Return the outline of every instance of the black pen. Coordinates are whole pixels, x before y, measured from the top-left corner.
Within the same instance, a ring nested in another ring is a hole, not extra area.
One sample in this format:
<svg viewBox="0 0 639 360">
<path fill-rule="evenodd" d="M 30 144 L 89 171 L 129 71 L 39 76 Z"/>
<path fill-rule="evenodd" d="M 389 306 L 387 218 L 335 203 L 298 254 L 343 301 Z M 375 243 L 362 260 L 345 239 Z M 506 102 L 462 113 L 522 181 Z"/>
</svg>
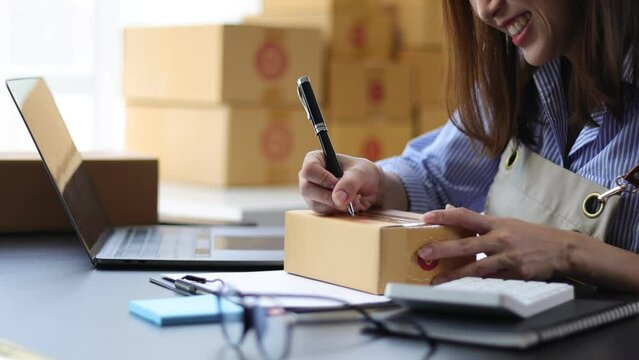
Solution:
<svg viewBox="0 0 639 360">
<path fill-rule="evenodd" d="M 343 174 L 341 167 L 329 138 L 327 128 L 312 88 L 308 77 L 304 76 L 297 79 L 297 91 L 301 102 L 307 114 L 308 118 L 311 122 L 319 139 L 320 144 L 323 150 L 327 166 L 327 170 L 337 178 L 341 178 Z M 348 202 L 348 212 L 351 216 L 355 216 L 355 211 L 352 202 Z"/>
<path fill-rule="evenodd" d="M 163 280 L 154 279 L 149 277 L 149 281 L 154 284 L 175 292 L 182 295 L 192 295 L 213 294 L 218 293 L 201 285 L 201 284 L 214 283 L 219 283 L 220 289 L 225 286 L 224 280 L 218 279 L 209 280 L 205 278 L 194 275 L 186 275 L 179 279 L 163 278 Z M 171 284 L 170 286 L 167 282 Z"/>
</svg>

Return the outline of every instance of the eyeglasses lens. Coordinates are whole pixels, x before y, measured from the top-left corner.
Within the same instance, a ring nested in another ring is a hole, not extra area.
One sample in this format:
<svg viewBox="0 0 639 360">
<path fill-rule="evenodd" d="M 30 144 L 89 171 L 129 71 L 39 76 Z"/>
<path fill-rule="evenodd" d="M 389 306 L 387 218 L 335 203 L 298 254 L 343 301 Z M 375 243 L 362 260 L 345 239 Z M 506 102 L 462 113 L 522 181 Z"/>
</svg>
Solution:
<svg viewBox="0 0 639 360">
<path fill-rule="evenodd" d="M 239 346 L 243 339 L 245 332 L 245 324 L 244 322 L 245 310 L 242 304 L 243 299 L 237 291 L 231 288 L 227 288 L 223 290 L 218 298 L 218 302 L 221 315 L 221 320 L 223 331 L 227 340 L 234 346 Z"/>
<path fill-rule="evenodd" d="M 254 325 L 263 354 L 267 358 L 273 360 L 278 360 L 283 359 L 287 356 L 291 335 L 292 315 L 276 304 L 272 299 L 262 298 L 253 313 L 254 317 Z"/>
</svg>

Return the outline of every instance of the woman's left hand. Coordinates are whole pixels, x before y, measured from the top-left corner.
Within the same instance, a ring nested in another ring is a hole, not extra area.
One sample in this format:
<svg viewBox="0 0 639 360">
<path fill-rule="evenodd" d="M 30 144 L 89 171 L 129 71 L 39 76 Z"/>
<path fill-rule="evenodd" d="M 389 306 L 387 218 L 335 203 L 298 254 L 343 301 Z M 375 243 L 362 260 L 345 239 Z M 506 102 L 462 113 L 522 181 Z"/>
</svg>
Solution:
<svg viewBox="0 0 639 360">
<path fill-rule="evenodd" d="M 525 222 L 520 220 L 483 215 L 464 208 L 447 207 L 447 209 L 429 212 L 424 215 L 424 221 L 429 224 L 457 226 L 476 232 L 479 236 L 428 244 L 417 251 L 423 260 L 429 260 L 465 256 L 474 256 L 479 253 L 485 253 L 487 257 L 447 273 L 441 273 L 434 279 L 433 284 L 441 283 L 468 276 L 483 277 L 487 276 L 528 280 L 533 279 L 547 279 L 554 276 L 567 275 L 572 271 L 571 251 L 574 247 L 575 239 L 588 236 L 572 231 L 561 230 L 547 226 Z"/>
</svg>

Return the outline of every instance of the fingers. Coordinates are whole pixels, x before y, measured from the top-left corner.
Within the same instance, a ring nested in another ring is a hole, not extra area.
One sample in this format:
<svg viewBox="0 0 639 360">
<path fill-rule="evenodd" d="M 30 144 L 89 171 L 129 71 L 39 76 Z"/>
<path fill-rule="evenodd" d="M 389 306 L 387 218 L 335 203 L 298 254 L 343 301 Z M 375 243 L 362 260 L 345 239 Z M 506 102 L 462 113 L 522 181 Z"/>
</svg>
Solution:
<svg viewBox="0 0 639 360">
<path fill-rule="evenodd" d="M 329 172 L 325 167 L 325 162 L 323 154 L 321 151 L 313 151 L 306 154 L 301 171 L 300 169 L 299 178 L 318 185 L 327 189 L 333 189 L 337 183 L 338 179 Z"/>
<path fill-rule="evenodd" d="M 352 202 L 359 212 L 370 208 L 376 201 L 379 190 L 380 179 L 374 177 L 379 175 L 379 170 L 376 165 L 367 160 L 338 154 L 343 170 L 343 175 L 339 180 L 325 169 L 325 159 L 322 151 L 313 151 L 306 154 L 302 168 L 299 173 L 299 184 L 300 192 L 311 209 L 317 209 L 324 213 L 330 212 L 325 206 L 345 212 L 348 204 Z"/>
<path fill-rule="evenodd" d="M 494 256 L 490 256 L 447 273 L 442 273 L 436 276 L 433 280 L 434 285 L 446 282 L 465 277 L 485 277 L 497 273 L 509 274 L 508 270 L 513 268 L 513 264 L 508 264 L 508 258 L 499 254 Z"/>
<path fill-rule="evenodd" d="M 330 207 L 335 208 L 335 204 L 332 199 L 333 191 L 306 180 L 300 178 L 299 186 L 301 194 L 307 202 L 311 201 L 320 203 L 326 205 Z"/>
<path fill-rule="evenodd" d="M 437 210 L 429 212 L 423 215 L 423 219 L 425 223 L 442 225 L 459 226 L 477 233 L 482 234 L 486 233 L 491 230 L 492 226 L 491 217 L 463 208 L 446 207 L 448 208 L 445 210 Z"/>
<path fill-rule="evenodd" d="M 307 204 L 309 208 L 310 209 L 316 213 L 328 215 L 329 214 L 333 214 L 337 212 L 338 211 L 334 208 L 318 202 L 314 201 L 306 201 Z"/>
<path fill-rule="evenodd" d="M 429 244 L 418 250 L 418 256 L 425 260 L 432 260 L 444 258 L 467 256 L 475 255 L 482 252 L 487 253 L 495 252 L 498 248 L 498 242 L 490 235 L 484 236 L 472 237 Z M 492 227 L 491 218 L 486 216 L 464 208 L 455 208 L 451 206 L 447 206 L 445 210 L 432 211 L 424 214 L 423 218 L 426 223 L 453 226 L 459 226 L 480 234 L 485 234 L 489 232 Z"/>
<path fill-rule="evenodd" d="M 515 269 L 507 269 L 505 270 L 500 270 L 495 273 L 487 275 L 487 277 L 507 280 L 514 279 L 519 279 L 521 278 L 521 274 Z"/>
<path fill-rule="evenodd" d="M 362 177 L 362 174 L 358 171 L 354 171 L 345 172 L 342 178 L 339 179 L 334 189 L 332 198 L 336 205 L 341 208 L 345 208 L 349 202 L 354 202 L 363 184 L 366 179 Z"/>
<path fill-rule="evenodd" d="M 485 235 L 469 237 L 460 239 L 429 243 L 418 250 L 416 254 L 424 260 L 435 260 L 443 258 L 447 258 L 469 256 L 474 256 L 480 253 L 493 254 L 498 252 L 503 249 L 498 239 L 495 234 L 491 233 Z"/>
<path fill-rule="evenodd" d="M 298 175 L 299 179 L 299 187 L 300 193 L 303 197 L 309 208 L 314 211 L 323 214 L 328 214 L 336 212 L 335 205 L 332 199 L 332 190 L 337 182 L 336 178 L 324 168 L 324 157 L 322 151 L 313 151 L 308 153 L 305 158 L 301 169 Z"/>
<path fill-rule="evenodd" d="M 437 242 L 431 243 L 419 249 L 417 253 L 423 260 L 433 260 L 447 258 L 469 256 L 474 256 L 479 253 L 486 252 L 492 252 L 496 250 L 497 244 L 493 242 L 490 238 L 480 237 L 471 237 L 461 239 Z"/>
</svg>

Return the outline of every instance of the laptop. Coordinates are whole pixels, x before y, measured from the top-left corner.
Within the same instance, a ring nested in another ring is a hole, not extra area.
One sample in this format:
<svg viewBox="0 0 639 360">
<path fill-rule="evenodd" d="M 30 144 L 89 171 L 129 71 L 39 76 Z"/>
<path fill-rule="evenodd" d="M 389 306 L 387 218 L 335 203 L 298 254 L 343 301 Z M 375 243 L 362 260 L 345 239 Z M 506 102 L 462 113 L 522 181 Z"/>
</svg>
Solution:
<svg viewBox="0 0 639 360">
<path fill-rule="evenodd" d="M 7 79 L 6 85 L 31 135 L 45 166 L 47 172 L 63 204 L 70 221 L 92 262 L 95 266 L 134 265 L 167 266 L 266 267 L 282 266 L 284 231 L 282 227 L 159 225 L 142 224 L 138 226 L 114 227 L 95 190 L 80 154 L 76 148 L 55 103 L 54 99 L 44 79 L 40 78 Z"/>
</svg>

